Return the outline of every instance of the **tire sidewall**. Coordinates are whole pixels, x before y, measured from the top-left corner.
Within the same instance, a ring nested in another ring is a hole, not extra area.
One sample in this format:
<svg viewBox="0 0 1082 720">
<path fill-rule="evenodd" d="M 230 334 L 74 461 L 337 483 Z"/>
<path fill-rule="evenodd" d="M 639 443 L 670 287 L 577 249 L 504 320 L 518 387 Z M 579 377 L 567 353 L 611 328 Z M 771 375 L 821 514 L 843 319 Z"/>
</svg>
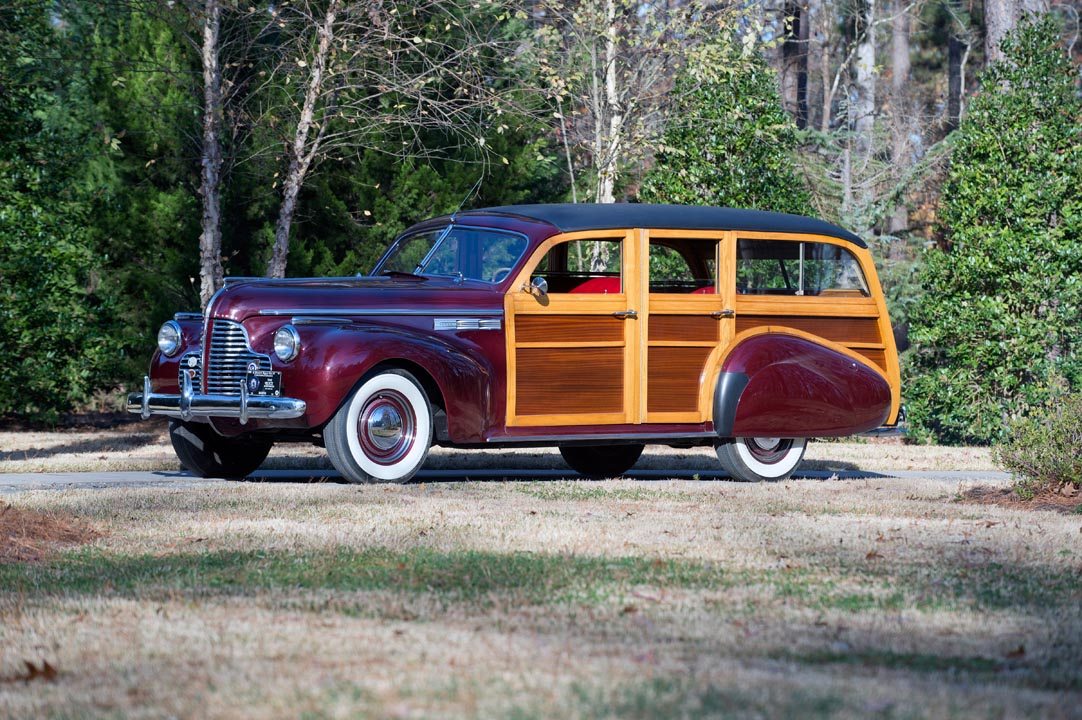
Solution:
<svg viewBox="0 0 1082 720">
<path fill-rule="evenodd" d="M 432 414 L 428 400 L 419 384 L 406 374 L 388 371 L 373 376 L 362 383 L 344 407 L 345 419 L 344 425 L 345 443 L 352 461 L 364 474 L 377 481 L 392 482 L 405 482 L 420 468 L 427 456 L 432 437 Z M 390 464 L 382 464 L 374 461 L 364 452 L 357 432 L 360 415 L 367 403 L 381 391 L 393 391 L 401 395 L 409 405 L 414 418 L 414 429 L 412 445 L 400 459 Z"/>
<path fill-rule="evenodd" d="M 793 445 L 779 461 L 772 463 L 764 463 L 756 458 L 746 444 L 746 438 L 734 438 L 731 446 L 732 454 L 739 463 L 744 466 L 747 472 L 764 480 L 774 480 L 786 477 L 794 471 L 802 458 L 806 447 L 806 440 L 802 438 L 793 439 Z"/>
</svg>

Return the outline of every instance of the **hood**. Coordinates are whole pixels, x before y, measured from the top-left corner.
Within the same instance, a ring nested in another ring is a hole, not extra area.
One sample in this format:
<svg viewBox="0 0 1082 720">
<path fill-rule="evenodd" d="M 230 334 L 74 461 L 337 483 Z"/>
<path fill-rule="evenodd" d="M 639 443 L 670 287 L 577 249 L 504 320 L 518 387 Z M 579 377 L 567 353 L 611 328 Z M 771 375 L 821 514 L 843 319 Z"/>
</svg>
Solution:
<svg viewBox="0 0 1082 720">
<path fill-rule="evenodd" d="M 460 282 L 450 278 L 372 277 L 346 277 L 318 279 L 230 279 L 210 304 L 210 316 L 240 322 L 250 317 L 266 314 L 290 316 L 308 313 L 319 315 L 363 316 L 369 312 L 383 316 L 398 314 L 406 315 L 429 314 L 443 314 L 459 311 L 502 308 L 502 294 L 493 285 L 467 280 Z"/>
</svg>

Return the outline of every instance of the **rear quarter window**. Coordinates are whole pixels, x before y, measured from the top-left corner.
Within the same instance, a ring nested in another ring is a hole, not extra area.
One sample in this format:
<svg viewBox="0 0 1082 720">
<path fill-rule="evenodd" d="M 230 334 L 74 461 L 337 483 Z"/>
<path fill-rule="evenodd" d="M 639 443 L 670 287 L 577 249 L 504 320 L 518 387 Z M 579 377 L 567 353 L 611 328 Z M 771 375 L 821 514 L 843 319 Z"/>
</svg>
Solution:
<svg viewBox="0 0 1082 720">
<path fill-rule="evenodd" d="M 868 297 L 870 293 L 866 280 L 855 255 L 845 247 L 828 243 L 790 240 L 765 240 L 739 239 L 737 245 L 737 294 Z"/>
</svg>

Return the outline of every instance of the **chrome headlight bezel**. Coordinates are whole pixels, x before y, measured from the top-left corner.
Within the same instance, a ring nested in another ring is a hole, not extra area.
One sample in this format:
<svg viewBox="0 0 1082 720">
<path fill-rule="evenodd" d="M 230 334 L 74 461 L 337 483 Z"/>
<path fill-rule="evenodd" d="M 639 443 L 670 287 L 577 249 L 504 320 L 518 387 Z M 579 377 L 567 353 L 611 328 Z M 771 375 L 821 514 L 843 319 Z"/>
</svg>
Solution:
<svg viewBox="0 0 1082 720">
<path fill-rule="evenodd" d="M 279 328 L 275 333 L 273 341 L 273 347 L 275 356 L 282 362 L 290 362 L 298 356 L 301 349 L 301 341 L 298 330 L 292 325 L 288 324 Z"/>
<path fill-rule="evenodd" d="M 169 320 L 162 324 L 157 335 L 157 345 L 162 354 L 168 357 L 173 357 L 178 353 L 182 345 L 182 331 L 180 326 L 175 320 Z"/>
</svg>

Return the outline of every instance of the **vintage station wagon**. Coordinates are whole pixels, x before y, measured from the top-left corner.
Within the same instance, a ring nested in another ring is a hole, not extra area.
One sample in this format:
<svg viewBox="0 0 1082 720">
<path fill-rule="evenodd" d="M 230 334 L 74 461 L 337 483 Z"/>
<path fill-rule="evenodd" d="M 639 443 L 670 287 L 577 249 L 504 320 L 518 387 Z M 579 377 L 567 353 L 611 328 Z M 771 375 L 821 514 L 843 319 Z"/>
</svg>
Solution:
<svg viewBox="0 0 1082 720">
<path fill-rule="evenodd" d="M 557 445 L 570 467 L 590 477 L 619 475 L 635 465 L 645 445 L 714 446 L 723 469 L 740 480 L 779 479 L 791 474 L 803 456 L 807 438 L 857 434 L 898 423 L 900 405 L 899 368 L 893 335 L 871 255 L 860 238 L 827 222 L 798 216 L 721 208 L 623 204 L 509 206 L 470 211 L 428 220 L 409 229 L 393 243 L 369 276 L 315 279 L 230 278 L 202 314 L 180 313 L 162 326 L 143 391 L 128 396 L 131 412 L 169 416 L 172 442 L 182 465 L 198 476 L 241 477 L 258 468 L 275 442 L 311 442 L 325 446 L 333 464 L 349 482 L 406 481 L 422 466 L 432 444 L 466 448 Z"/>
</svg>

